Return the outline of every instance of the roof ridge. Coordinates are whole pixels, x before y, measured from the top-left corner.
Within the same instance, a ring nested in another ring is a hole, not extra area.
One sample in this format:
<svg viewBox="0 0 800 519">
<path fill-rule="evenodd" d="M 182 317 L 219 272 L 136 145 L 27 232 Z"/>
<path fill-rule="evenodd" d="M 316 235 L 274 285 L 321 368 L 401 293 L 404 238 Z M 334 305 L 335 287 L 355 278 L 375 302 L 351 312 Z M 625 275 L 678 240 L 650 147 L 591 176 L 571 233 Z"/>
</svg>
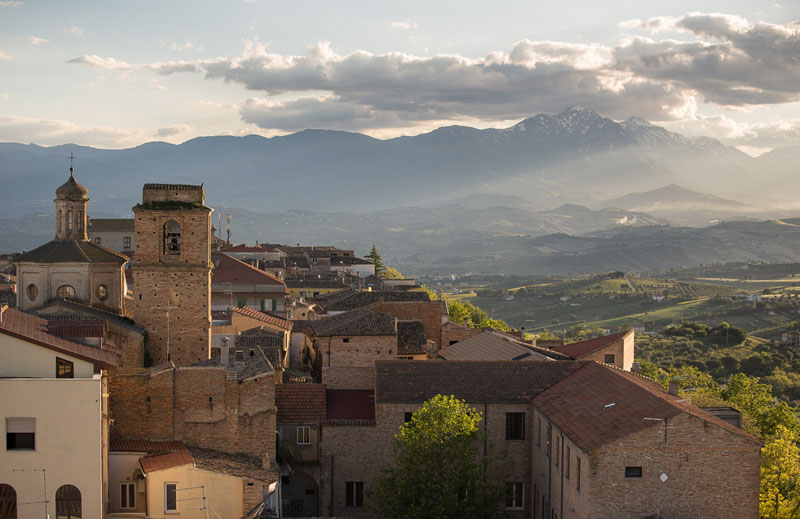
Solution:
<svg viewBox="0 0 800 519">
<path fill-rule="evenodd" d="M 236 262 L 242 265 L 279 283 L 285 285 L 284 281 L 277 277 L 269 273 L 251 265 L 234 257 L 229 255 L 224 252 L 219 252 L 219 253 Z"/>
</svg>

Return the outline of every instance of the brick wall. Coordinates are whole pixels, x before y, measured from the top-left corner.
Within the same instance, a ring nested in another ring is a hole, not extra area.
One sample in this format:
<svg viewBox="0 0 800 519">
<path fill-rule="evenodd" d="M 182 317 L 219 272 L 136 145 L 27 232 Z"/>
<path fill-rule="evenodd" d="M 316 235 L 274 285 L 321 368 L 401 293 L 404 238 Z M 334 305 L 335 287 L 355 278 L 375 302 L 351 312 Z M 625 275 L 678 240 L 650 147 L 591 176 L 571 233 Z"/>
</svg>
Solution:
<svg viewBox="0 0 800 519">
<path fill-rule="evenodd" d="M 242 478 L 243 492 L 242 491 L 243 507 L 244 514 L 248 512 L 254 508 L 262 502 L 268 493 L 268 486 L 264 482 L 247 478 Z"/>
<path fill-rule="evenodd" d="M 374 368 L 366 367 L 340 367 L 342 366 L 329 367 L 323 366 L 322 371 L 322 384 L 324 384 L 330 389 L 374 389 L 375 385 L 375 373 Z"/>
<path fill-rule="evenodd" d="M 109 403 L 110 415 L 113 421 L 110 431 L 111 436 L 115 438 L 132 438 L 158 440 L 173 440 L 173 369 L 150 370 L 139 374 L 115 374 L 109 377 Z"/>
<path fill-rule="evenodd" d="M 480 333 L 480 330 L 476 328 L 471 328 L 449 322 L 442 326 L 442 347 L 448 347 L 453 341 L 458 342 L 474 336 Z"/>
<path fill-rule="evenodd" d="M 333 389 L 373 389 L 375 379 L 374 364 L 376 360 L 395 360 L 397 356 L 397 335 L 379 336 L 319 337 L 315 339 L 323 360 L 322 371 L 322 383 Z"/>
<path fill-rule="evenodd" d="M 610 354 L 614 355 L 614 361 L 613 365 L 630 372 L 634 358 L 634 350 L 635 346 L 634 337 L 634 333 L 631 333 L 615 342 L 601 349 L 584 356 L 579 360 L 592 360 L 601 363 L 605 363 L 605 355 Z"/>
<path fill-rule="evenodd" d="M 389 313 L 393 317 L 402 320 L 421 320 L 427 339 L 434 341 L 438 346 L 442 346 L 442 307 L 440 302 L 436 301 L 430 301 L 428 302 L 381 302 L 370 306 L 370 310 L 379 313 Z"/>
</svg>

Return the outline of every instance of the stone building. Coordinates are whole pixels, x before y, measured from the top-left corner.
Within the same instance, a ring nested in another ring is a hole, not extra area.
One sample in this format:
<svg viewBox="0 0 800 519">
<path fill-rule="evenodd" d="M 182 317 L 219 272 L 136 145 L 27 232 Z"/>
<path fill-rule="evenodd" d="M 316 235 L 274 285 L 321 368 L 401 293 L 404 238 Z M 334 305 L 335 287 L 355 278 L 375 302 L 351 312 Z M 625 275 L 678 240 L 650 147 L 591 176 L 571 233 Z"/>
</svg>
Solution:
<svg viewBox="0 0 800 519">
<path fill-rule="evenodd" d="M 102 245 L 106 247 L 121 253 L 130 254 L 134 251 L 134 241 L 135 223 L 134 219 L 128 218 L 103 219 L 97 218 L 89 218 L 88 223 L 88 234 L 89 240 L 98 245 Z"/>
<path fill-rule="evenodd" d="M 71 299 L 119 313 L 124 312 L 125 284 L 123 270 L 128 257 L 88 240 L 86 225 L 87 221 L 86 211 L 89 200 L 87 189 L 75 181 L 73 168 L 70 168 L 70 178 L 56 190 L 55 209 L 55 239 L 16 258 L 18 288 L 17 293 L 17 308 L 27 312 L 40 307 L 55 299 Z"/>
<path fill-rule="evenodd" d="M 590 360 L 611 365 L 627 371 L 631 370 L 634 361 L 635 335 L 634 330 L 620 332 L 564 345 L 558 345 L 551 347 L 553 351 L 564 354 L 575 360 Z"/>
<path fill-rule="evenodd" d="M 211 234 L 211 208 L 204 206 L 204 186 L 175 184 L 144 184 L 142 202 L 133 208 L 135 217 L 134 294 L 133 306 L 136 323 L 149 333 L 148 350 L 155 365 L 170 361 L 178 365 L 188 365 L 210 358 L 211 315 L 210 310 L 210 285 L 212 264 L 210 256 Z"/>
</svg>

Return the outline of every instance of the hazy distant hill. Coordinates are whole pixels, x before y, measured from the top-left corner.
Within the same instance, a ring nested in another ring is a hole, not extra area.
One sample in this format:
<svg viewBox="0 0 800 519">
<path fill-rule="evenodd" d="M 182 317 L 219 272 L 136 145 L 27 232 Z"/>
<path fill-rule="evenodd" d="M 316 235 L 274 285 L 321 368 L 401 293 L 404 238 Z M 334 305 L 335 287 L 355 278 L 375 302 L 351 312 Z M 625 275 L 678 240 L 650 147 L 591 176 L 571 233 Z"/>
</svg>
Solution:
<svg viewBox="0 0 800 519">
<path fill-rule="evenodd" d="M 627 194 L 621 197 L 597 202 L 595 207 L 614 207 L 627 210 L 643 212 L 671 220 L 680 224 L 698 226 L 706 226 L 722 220 L 741 219 L 759 219 L 785 217 L 785 211 L 758 207 L 754 205 L 701 193 L 672 184 L 655 190 Z"/>
<path fill-rule="evenodd" d="M 312 129 L 277 138 L 219 136 L 196 138 L 179 145 L 155 142 L 124 150 L 105 150 L 69 145 L 48 148 L 34 145 L 0 144 L 0 215 L 18 215 L 41 209 L 49 212 L 54 190 L 66 176 L 68 153 L 76 153 L 76 178 L 89 188 L 95 211 L 123 212 L 139 199 L 143 182 L 205 183 L 209 205 L 243 208 L 260 212 L 294 209 L 321 211 L 374 211 L 391 207 L 437 205 L 447 200 L 482 209 L 498 204 L 473 205 L 467 195 L 515 195 L 537 209 L 618 197 L 622 194 L 677 184 L 709 192 L 769 192 L 790 193 L 800 181 L 790 174 L 794 165 L 783 165 L 777 155 L 756 159 L 708 138 L 690 139 L 633 117 L 619 124 L 584 108 L 572 108 L 555 116 L 537 115 L 506 129 L 476 129 L 458 126 L 445 127 L 419 136 L 380 140 L 354 133 Z M 769 162 L 770 175 L 784 179 L 779 187 L 757 175 L 763 163 Z"/>
</svg>

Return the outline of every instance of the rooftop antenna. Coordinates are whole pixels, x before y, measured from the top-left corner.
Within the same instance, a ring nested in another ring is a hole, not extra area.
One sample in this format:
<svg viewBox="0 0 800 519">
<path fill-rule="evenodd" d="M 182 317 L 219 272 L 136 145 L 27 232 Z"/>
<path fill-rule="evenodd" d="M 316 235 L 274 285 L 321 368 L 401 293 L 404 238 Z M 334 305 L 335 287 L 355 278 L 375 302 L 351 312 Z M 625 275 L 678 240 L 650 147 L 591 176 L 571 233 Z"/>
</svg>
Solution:
<svg viewBox="0 0 800 519">
<path fill-rule="evenodd" d="M 73 161 L 76 156 L 71 152 L 69 157 L 68 157 L 70 160 L 70 177 L 73 178 L 73 170 L 74 172 L 73 165 Z"/>
<path fill-rule="evenodd" d="M 221 211 L 219 211 L 218 214 L 218 218 L 217 235 L 217 239 L 220 240 L 221 232 Z"/>
<path fill-rule="evenodd" d="M 231 219 L 231 214 L 227 212 L 227 222 L 226 226 L 227 238 L 227 242 L 230 246 L 231 242 L 231 229 L 230 225 Z"/>
</svg>

